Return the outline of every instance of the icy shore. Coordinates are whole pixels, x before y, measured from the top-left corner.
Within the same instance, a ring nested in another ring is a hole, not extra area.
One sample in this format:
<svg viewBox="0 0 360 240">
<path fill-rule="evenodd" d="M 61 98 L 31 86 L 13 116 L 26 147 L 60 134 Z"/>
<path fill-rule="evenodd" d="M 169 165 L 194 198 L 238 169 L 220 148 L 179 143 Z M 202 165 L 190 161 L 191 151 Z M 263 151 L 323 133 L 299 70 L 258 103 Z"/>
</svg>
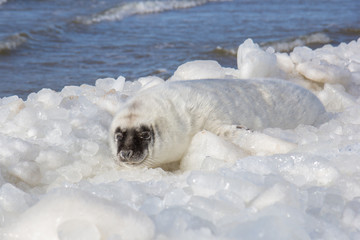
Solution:
<svg viewBox="0 0 360 240">
<path fill-rule="evenodd" d="M 126 82 L 124 77 L 97 80 L 95 85 L 67 86 L 60 92 L 46 89 L 30 94 L 26 101 L 14 96 L 0 99 L 0 239 L 48 240 L 83 239 L 97 240 L 104 239 L 309 239 L 360 239 L 360 40 L 333 46 L 328 45 L 315 50 L 304 47 L 296 47 L 290 54 L 275 52 L 271 47 L 264 51 L 249 39 L 239 46 L 237 58 L 238 69 L 224 68 L 214 61 L 203 60 L 185 63 L 179 67 L 170 80 L 179 80 L 211 78 L 280 78 L 300 84 L 313 91 L 320 99 L 328 111 L 334 113 L 333 118 L 319 127 L 300 126 L 292 130 L 266 129 L 261 133 L 248 133 L 243 144 L 245 150 L 240 153 L 234 146 L 207 132 L 196 136 L 186 157 L 187 171 L 171 173 L 158 169 L 122 169 L 114 163 L 107 144 L 109 126 L 113 115 L 124 103 L 127 98 L 141 89 L 160 84 L 165 80 L 155 77 L 143 77 L 134 82 Z"/>
</svg>

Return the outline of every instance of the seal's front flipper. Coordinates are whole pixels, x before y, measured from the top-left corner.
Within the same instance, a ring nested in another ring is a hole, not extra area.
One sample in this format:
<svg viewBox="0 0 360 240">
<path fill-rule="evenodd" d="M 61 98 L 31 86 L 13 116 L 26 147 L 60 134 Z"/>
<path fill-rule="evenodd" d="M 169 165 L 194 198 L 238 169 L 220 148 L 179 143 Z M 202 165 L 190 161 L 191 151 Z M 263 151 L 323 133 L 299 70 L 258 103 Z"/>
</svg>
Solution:
<svg viewBox="0 0 360 240">
<path fill-rule="evenodd" d="M 252 132 L 252 130 L 251 130 L 245 126 L 241 125 L 223 125 L 219 127 L 214 131 L 211 131 L 215 134 L 223 138 L 232 142 L 234 138 L 235 138 L 240 134 L 247 132 Z"/>
</svg>

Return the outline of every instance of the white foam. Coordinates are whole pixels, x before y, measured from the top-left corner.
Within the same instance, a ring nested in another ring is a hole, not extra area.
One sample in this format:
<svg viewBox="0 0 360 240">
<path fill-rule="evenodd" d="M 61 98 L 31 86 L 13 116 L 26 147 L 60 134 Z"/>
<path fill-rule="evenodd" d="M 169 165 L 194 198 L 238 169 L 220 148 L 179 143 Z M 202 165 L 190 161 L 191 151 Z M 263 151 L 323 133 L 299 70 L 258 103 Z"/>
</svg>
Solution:
<svg viewBox="0 0 360 240">
<path fill-rule="evenodd" d="M 0 42 L 0 52 L 4 51 L 8 51 L 13 50 L 17 48 L 26 42 L 28 37 L 26 34 L 22 33 L 18 33 L 8 37 L 1 41 Z M 6 2 L 6 0 L 4 1 L 0 1 L 0 5 Z"/>
<path fill-rule="evenodd" d="M 89 17 L 78 17 L 76 21 L 85 24 L 91 24 L 100 22 L 105 21 L 110 21 L 121 20 L 127 17 L 135 15 L 148 14 L 158 13 L 168 11 L 179 9 L 191 8 L 206 4 L 210 2 L 223 1 L 225 0 L 192 0 L 188 1 L 170 0 L 158 0 L 152 1 L 146 0 L 148 1 L 140 1 L 130 2 L 124 3 L 118 6 L 113 7 L 107 10 Z"/>
<path fill-rule="evenodd" d="M 330 38 L 327 34 L 320 32 L 317 33 L 314 33 L 302 36 L 300 36 L 284 40 L 282 40 L 271 42 L 267 42 L 259 44 L 260 48 L 264 50 L 271 48 L 275 50 L 276 52 L 281 53 L 287 53 L 293 51 L 295 47 L 310 46 L 315 44 L 322 45 L 332 42 Z M 222 46 L 217 46 L 215 50 L 214 51 L 227 55 L 232 55 L 236 56 L 237 54 L 237 49 L 229 48 L 229 49 L 221 47 Z"/>
<path fill-rule="evenodd" d="M 314 33 L 307 35 L 294 38 L 283 41 L 272 42 L 268 43 L 262 44 L 262 47 L 271 47 L 277 51 L 278 52 L 288 52 L 292 51 L 295 47 L 303 46 L 307 46 L 313 44 L 323 44 L 330 43 L 331 39 L 325 33 L 317 32 L 319 33 Z"/>
<path fill-rule="evenodd" d="M 292 129 L 268 128 L 260 132 L 243 129 L 226 139 L 205 131 L 196 134 L 182 164 L 182 171 L 170 173 L 160 169 L 125 169 L 115 164 L 108 145 L 108 129 L 114 113 L 136 92 L 164 82 L 161 78 L 149 76 L 130 82 L 123 77 L 100 79 L 93 85 L 67 86 L 59 92 L 47 88 L 29 95 L 26 102 L 15 96 L 0 99 L 0 240 L 59 239 L 236 239 L 240 238 L 249 239 L 358 239 L 360 235 L 360 161 L 360 39 L 340 46 L 326 46 L 313 50 L 306 47 L 297 47 L 290 53 L 279 53 L 271 49 L 265 51 L 249 39 L 239 47 L 239 68 L 225 68 L 215 61 L 192 61 L 180 66 L 171 79 L 183 80 L 219 77 L 229 78 L 252 77 L 274 77 L 300 83 L 314 92 L 324 104 L 329 112 L 327 121 L 319 126 L 302 125 Z"/>
</svg>

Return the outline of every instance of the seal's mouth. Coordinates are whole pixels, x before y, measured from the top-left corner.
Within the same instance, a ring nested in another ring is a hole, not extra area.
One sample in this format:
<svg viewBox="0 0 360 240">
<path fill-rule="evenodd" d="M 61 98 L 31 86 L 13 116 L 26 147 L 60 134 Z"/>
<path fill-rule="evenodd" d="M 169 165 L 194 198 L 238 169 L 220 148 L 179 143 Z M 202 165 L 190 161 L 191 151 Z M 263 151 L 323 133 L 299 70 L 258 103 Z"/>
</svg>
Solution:
<svg viewBox="0 0 360 240">
<path fill-rule="evenodd" d="M 148 155 L 147 151 L 140 155 L 136 154 L 133 155 L 133 154 L 131 150 L 129 151 L 125 151 L 127 152 L 120 151 L 118 155 L 117 154 L 117 159 L 119 164 L 123 165 L 123 164 L 131 166 L 137 166 L 143 163 L 146 159 Z"/>
<path fill-rule="evenodd" d="M 123 161 L 119 160 L 121 164 L 125 164 L 131 166 L 137 166 L 141 164 L 145 161 L 145 159 L 141 161 Z"/>
</svg>

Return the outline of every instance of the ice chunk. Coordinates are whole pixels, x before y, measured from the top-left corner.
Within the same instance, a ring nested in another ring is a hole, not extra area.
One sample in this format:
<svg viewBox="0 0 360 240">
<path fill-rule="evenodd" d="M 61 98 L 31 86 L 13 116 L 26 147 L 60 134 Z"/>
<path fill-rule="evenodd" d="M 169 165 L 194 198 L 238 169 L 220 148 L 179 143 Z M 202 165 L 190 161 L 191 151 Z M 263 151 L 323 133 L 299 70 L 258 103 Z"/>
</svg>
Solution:
<svg viewBox="0 0 360 240">
<path fill-rule="evenodd" d="M 149 215 L 156 215 L 160 213 L 163 210 L 164 206 L 163 201 L 160 199 L 156 197 L 152 197 L 154 198 L 150 198 L 146 199 L 142 205 L 141 210 L 142 211 Z"/>
<path fill-rule="evenodd" d="M 42 104 L 45 108 L 49 108 L 53 107 L 58 106 L 62 99 L 61 95 L 53 90 L 44 88 L 37 93 L 35 94 L 33 93 L 29 95 L 27 100 L 27 104 L 32 104 L 36 106 L 37 105 Z"/>
<path fill-rule="evenodd" d="M 225 188 L 228 187 L 228 183 L 224 180 L 224 178 L 217 173 L 213 172 L 197 172 L 193 171 L 189 176 L 188 175 L 187 182 L 193 191 L 194 194 L 200 196 L 208 197 L 213 195 L 220 190 Z"/>
<path fill-rule="evenodd" d="M 6 183 L 0 187 L 0 209 L 2 209 L 8 212 L 16 212 L 20 213 L 27 209 L 29 204 L 30 198 L 27 193 L 26 193 L 9 183 Z"/>
<path fill-rule="evenodd" d="M 264 175 L 271 174 L 274 170 L 274 168 L 271 163 L 266 157 L 247 157 L 237 161 L 234 167 L 234 169 L 239 171 L 240 169 L 243 171 L 247 171 L 245 172 L 250 173 L 258 175 Z"/>
<path fill-rule="evenodd" d="M 285 199 L 286 193 L 286 187 L 279 184 L 275 184 L 275 185 L 271 187 L 265 191 L 254 200 L 251 205 L 257 209 L 261 209 L 274 204 L 281 201 Z"/>
<path fill-rule="evenodd" d="M 33 126 L 38 120 L 39 114 L 38 110 L 35 109 L 31 107 L 27 107 L 20 111 L 14 118 L 14 123 L 18 126 L 27 129 Z"/>
<path fill-rule="evenodd" d="M 109 92 L 112 90 L 118 91 L 122 91 L 124 87 L 125 82 L 125 78 L 121 76 L 119 76 L 116 80 L 113 78 L 108 78 L 100 79 L 96 80 L 95 87 L 104 90 L 105 92 Z"/>
<path fill-rule="evenodd" d="M 283 240 L 295 239 L 310 240 L 311 238 L 300 223 L 293 221 L 287 217 L 283 216 L 266 216 L 255 219 L 257 220 L 250 221 L 237 225 L 232 229 L 226 233 L 226 236 L 231 239 L 235 239 L 241 236 L 241 239 L 248 240 L 258 240 L 262 239 Z"/>
<path fill-rule="evenodd" d="M 72 166 L 66 166 L 61 168 L 60 168 L 56 171 L 62 176 L 66 179 L 65 180 L 71 183 L 76 183 L 81 181 L 83 177 L 83 175 L 81 171 L 81 169 L 76 168 Z"/>
<path fill-rule="evenodd" d="M 136 92 L 140 90 L 142 86 L 142 85 L 139 81 L 129 82 L 131 81 L 126 81 L 124 85 L 124 87 L 123 92 L 131 96 L 132 95 Z"/>
<path fill-rule="evenodd" d="M 331 46 L 327 45 L 320 49 L 312 50 L 306 47 L 297 47 L 290 55 L 292 59 L 296 66 L 296 70 L 307 79 L 317 82 L 324 83 L 339 83 L 346 86 L 350 83 L 352 77 L 351 70 L 345 56 L 351 54 L 346 48 L 340 45 L 336 48 L 340 51 L 334 52 L 335 48 Z"/>
<path fill-rule="evenodd" d="M 159 233 L 163 234 L 165 239 L 190 239 L 186 237 L 188 232 L 196 232 L 193 236 L 197 239 L 204 234 L 208 237 L 203 239 L 211 239 L 211 233 L 215 231 L 215 226 L 207 219 L 202 218 L 194 215 L 189 211 L 185 209 L 178 207 L 172 207 L 164 210 L 160 213 L 155 216 L 155 221 L 158 228 Z"/>
<path fill-rule="evenodd" d="M 340 44 L 339 46 L 335 47 L 327 45 L 322 48 L 313 50 L 307 47 L 296 47 L 289 55 L 285 53 L 276 53 L 279 68 L 283 70 L 286 74 L 286 78 L 296 82 L 300 82 L 304 86 L 315 89 L 319 88 L 320 84 L 314 85 L 314 83 L 336 83 L 341 84 L 350 89 L 351 81 L 356 82 L 359 59 L 355 56 L 357 51 L 359 53 L 359 47 L 357 42 L 353 41 L 347 45 L 345 44 Z M 311 80 L 313 84 L 309 85 L 300 79 L 307 80 Z"/>
<path fill-rule="evenodd" d="M 66 153 L 56 148 L 51 149 L 51 148 L 47 149 L 43 149 L 39 154 L 35 160 L 35 162 L 36 162 L 46 169 L 55 169 L 63 165 L 69 161 L 70 156 Z"/>
<path fill-rule="evenodd" d="M 96 88 L 104 90 L 106 92 L 110 91 L 112 88 L 113 83 L 114 85 L 115 79 L 113 78 L 102 78 L 104 79 L 100 79 L 96 80 L 95 85 Z"/>
<path fill-rule="evenodd" d="M 13 239 L 12 236 L 17 236 L 17 239 L 35 240 L 61 239 L 70 239 L 70 237 L 79 237 L 84 240 L 90 233 L 94 234 L 88 239 L 112 239 L 116 237 L 122 239 L 153 239 L 154 233 L 154 226 L 152 221 L 147 217 L 141 213 L 120 204 L 115 204 L 82 192 L 73 190 L 59 190 L 56 192 L 48 195 L 20 216 L 17 221 L 5 227 L 3 231 L 3 240 Z"/>
<path fill-rule="evenodd" d="M 356 200 L 351 201 L 347 204 L 345 208 L 342 216 L 342 220 L 346 225 L 355 229 L 358 231 L 360 231 L 360 203 L 359 199 L 354 199 Z"/>
<path fill-rule="evenodd" d="M 328 111 L 336 112 L 343 111 L 344 108 L 354 105 L 354 103 L 356 100 L 354 97 L 347 93 L 345 89 L 342 85 L 336 84 L 324 84 L 324 87 L 322 91 L 318 93 L 318 96 Z"/>
<path fill-rule="evenodd" d="M 280 69 L 288 73 L 290 73 L 294 70 L 295 66 L 294 62 L 292 60 L 288 54 L 284 53 L 276 53 L 275 56 L 276 54 L 277 63 Z"/>
<path fill-rule="evenodd" d="M 319 157 L 309 155 L 309 156 L 299 155 L 288 156 L 284 156 L 278 159 L 281 163 L 279 165 L 279 170 L 287 180 L 299 186 L 302 186 L 306 184 L 311 184 L 314 186 L 322 186 L 327 185 L 335 181 L 339 176 L 338 170 L 329 164 L 327 160 Z"/>
<path fill-rule="evenodd" d="M 169 206 L 184 205 L 189 201 L 190 197 L 189 195 L 185 193 L 183 189 L 175 189 L 166 194 L 164 198 L 164 202 L 165 206 Z"/>
<path fill-rule="evenodd" d="M 70 220 L 62 223 L 58 228 L 58 234 L 59 240 L 75 240 L 73 239 L 80 240 L 100 240 L 101 236 L 99 230 L 96 225 L 92 223 L 85 220 L 82 220 L 77 219 L 73 220 Z"/>
<path fill-rule="evenodd" d="M 142 85 L 141 91 L 142 90 L 155 86 L 159 84 L 164 83 L 164 80 L 162 78 L 154 76 L 150 76 L 148 77 L 143 77 L 138 79 L 138 83 L 139 81 Z"/>
<path fill-rule="evenodd" d="M 121 76 L 119 76 L 115 81 L 115 83 L 113 85 L 113 89 L 115 89 L 117 91 L 122 91 L 125 83 L 125 77 Z"/>
<path fill-rule="evenodd" d="M 13 96 L 9 97 L 5 97 L 1 99 L 0 100 L 0 123 L 4 123 L 7 119 L 11 119 L 25 107 L 25 105 L 22 99 L 16 96 Z"/>
<path fill-rule="evenodd" d="M 297 65 L 296 70 L 301 74 L 308 79 L 316 82 L 325 83 L 340 83 L 346 85 L 350 80 L 351 76 L 350 72 L 346 69 L 329 63 L 323 60 L 315 59 L 314 60 L 306 62 L 301 63 Z"/>
<path fill-rule="evenodd" d="M 83 155 L 88 156 L 94 156 L 99 150 L 99 146 L 96 142 L 88 141 L 84 140 L 82 144 L 82 148 L 80 153 Z"/>
<path fill-rule="evenodd" d="M 20 139 L 21 138 L 8 137 L 0 135 L 0 141 L 4 144 L 1 146 L 7 146 L 5 147 L 1 147 L 0 150 L 0 162 L 3 166 L 7 166 L 8 167 L 13 166 L 20 161 L 31 161 L 35 159 L 39 153 L 40 150 L 38 146 L 27 141 Z"/>
<path fill-rule="evenodd" d="M 59 145 L 63 145 L 65 141 L 65 140 L 72 131 L 72 128 L 68 121 L 60 120 L 50 120 L 46 121 L 41 121 L 37 122 L 33 128 L 31 128 L 32 132 L 28 132 L 28 136 L 30 137 L 37 138 L 43 138 L 48 144 Z"/>
<path fill-rule="evenodd" d="M 246 78 L 269 77 L 277 77 L 281 75 L 281 71 L 277 66 L 277 60 L 273 50 L 271 48 L 265 51 L 260 48 L 258 44 L 254 44 L 251 39 L 247 39 L 244 43 L 239 46 L 237 54 L 237 65 L 240 72 L 239 75 L 240 78 Z"/>
<path fill-rule="evenodd" d="M 36 162 L 34 162 L 23 161 L 18 163 L 14 166 L 10 168 L 9 167 L 9 172 L 13 175 L 19 178 L 23 181 L 30 185 L 35 186 L 39 183 L 41 179 L 41 175 L 39 167 Z"/>
<path fill-rule="evenodd" d="M 292 60 L 295 64 L 298 64 L 304 62 L 310 61 L 315 55 L 313 51 L 308 47 L 297 47 L 295 48 L 294 48 L 293 52 L 290 53 L 290 56 Z"/>
<path fill-rule="evenodd" d="M 199 196 L 194 195 L 196 196 L 192 196 L 188 204 L 189 208 L 191 209 L 193 214 L 201 217 L 204 219 L 208 219 L 212 221 L 210 222 L 218 223 L 221 219 L 225 218 L 229 218 L 236 214 L 238 214 L 243 207 L 241 203 L 236 205 L 222 200 L 217 199 Z"/>
<path fill-rule="evenodd" d="M 201 164 L 201 168 L 199 169 L 208 170 L 214 170 L 218 169 L 227 165 L 231 165 L 232 164 L 228 162 L 223 159 L 220 159 L 207 156 L 202 162 Z"/>
<path fill-rule="evenodd" d="M 65 86 L 61 91 L 60 93 L 63 98 L 63 100 L 67 98 L 73 99 L 74 98 L 78 98 L 76 97 L 84 94 L 82 93 L 84 93 L 82 88 L 78 86 Z"/>
<path fill-rule="evenodd" d="M 220 79 L 225 78 L 225 73 L 224 71 L 218 62 L 211 60 L 195 60 L 197 61 L 192 61 L 185 63 L 178 67 L 174 74 L 170 79 L 171 80 L 186 80 L 207 79 Z"/>
</svg>

